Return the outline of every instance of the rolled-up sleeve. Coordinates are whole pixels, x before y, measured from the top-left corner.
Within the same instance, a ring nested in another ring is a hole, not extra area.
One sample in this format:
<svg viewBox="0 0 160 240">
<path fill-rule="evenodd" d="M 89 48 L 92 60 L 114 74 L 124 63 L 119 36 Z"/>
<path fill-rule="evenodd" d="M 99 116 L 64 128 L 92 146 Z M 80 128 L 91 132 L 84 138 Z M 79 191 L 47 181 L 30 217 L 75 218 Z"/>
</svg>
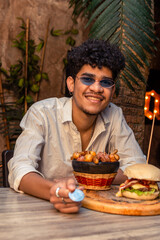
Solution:
<svg viewBox="0 0 160 240">
<path fill-rule="evenodd" d="M 18 138 L 16 142 L 13 158 L 10 160 L 8 164 L 9 174 L 8 178 L 11 189 L 12 187 L 15 191 L 22 192 L 18 190 L 19 186 L 21 180 L 24 175 L 30 172 L 36 172 L 42 176 L 44 176 L 37 169 L 41 158 L 40 157 L 41 150 L 44 144 L 44 125 L 42 116 L 33 108 L 35 107 L 31 107 L 25 115 L 20 124 L 22 131 L 21 135 Z"/>
</svg>

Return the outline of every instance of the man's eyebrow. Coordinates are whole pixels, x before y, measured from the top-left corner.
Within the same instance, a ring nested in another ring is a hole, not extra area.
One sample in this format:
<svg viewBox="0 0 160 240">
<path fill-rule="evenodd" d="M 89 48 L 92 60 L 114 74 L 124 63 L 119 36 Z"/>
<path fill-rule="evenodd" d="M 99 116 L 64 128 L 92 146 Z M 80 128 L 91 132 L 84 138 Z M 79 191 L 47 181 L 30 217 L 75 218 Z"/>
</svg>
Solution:
<svg viewBox="0 0 160 240">
<path fill-rule="evenodd" d="M 82 76 L 95 77 L 97 76 L 95 74 L 84 72 L 86 73 L 82 73 Z"/>
<path fill-rule="evenodd" d="M 82 73 L 81 76 L 92 77 L 92 78 L 96 78 L 96 75 L 91 73 L 85 72 L 86 73 Z M 112 77 L 104 76 L 103 75 L 101 79 L 112 79 L 113 81 Z"/>
</svg>

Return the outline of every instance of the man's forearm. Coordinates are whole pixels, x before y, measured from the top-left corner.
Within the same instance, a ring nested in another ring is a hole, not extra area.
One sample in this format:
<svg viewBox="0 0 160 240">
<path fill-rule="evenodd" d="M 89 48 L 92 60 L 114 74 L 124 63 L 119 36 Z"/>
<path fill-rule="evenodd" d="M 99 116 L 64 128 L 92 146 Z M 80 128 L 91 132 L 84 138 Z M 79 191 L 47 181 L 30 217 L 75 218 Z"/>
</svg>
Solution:
<svg viewBox="0 0 160 240">
<path fill-rule="evenodd" d="M 22 179 L 20 183 L 19 190 L 20 190 L 30 195 L 32 195 L 40 198 L 43 199 L 49 200 L 54 206 L 58 211 L 65 213 L 74 213 L 78 212 L 81 206 L 81 202 L 76 202 L 72 201 L 69 197 L 69 192 L 73 192 L 76 188 L 76 182 L 74 178 L 73 177 L 60 179 L 57 179 L 52 182 L 45 179 L 38 174 L 34 172 L 33 172 L 26 174 Z M 59 189 L 58 194 L 57 193 L 56 189 Z M 84 190 L 80 188 L 79 186 L 79 189 Z"/>
<path fill-rule="evenodd" d="M 50 198 L 50 188 L 53 186 L 54 182 L 47 180 L 42 177 L 38 174 L 34 172 L 27 173 L 29 174 L 24 175 L 20 183 L 19 190 L 23 191 L 23 192 L 28 194 L 31 195 L 44 199 L 49 200 Z"/>
</svg>

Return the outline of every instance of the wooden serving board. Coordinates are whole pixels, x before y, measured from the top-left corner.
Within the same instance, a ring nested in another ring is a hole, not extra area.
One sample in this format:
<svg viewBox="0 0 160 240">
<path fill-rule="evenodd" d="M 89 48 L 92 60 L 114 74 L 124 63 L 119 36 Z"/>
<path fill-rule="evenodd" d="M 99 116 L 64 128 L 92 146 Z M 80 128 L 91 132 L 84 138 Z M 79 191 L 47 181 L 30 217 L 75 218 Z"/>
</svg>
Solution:
<svg viewBox="0 0 160 240">
<path fill-rule="evenodd" d="M 83 207 L 97 211 L 115 214 L 128 215 L 137 215 L 142 216 L 159 215 L 160 213 L 160 197 L 155 200 L 148 201 L 140 200 L 136 200 L 123 197 L 116 197 L 116 195 L 115 195 L 118 191 L 118 186 L 112 186 L 110 190 L 103 191 L 85 190 L 84 191 L 85 197 L 83 201 L 82 200 L 82 205 Z"/>
</svg>

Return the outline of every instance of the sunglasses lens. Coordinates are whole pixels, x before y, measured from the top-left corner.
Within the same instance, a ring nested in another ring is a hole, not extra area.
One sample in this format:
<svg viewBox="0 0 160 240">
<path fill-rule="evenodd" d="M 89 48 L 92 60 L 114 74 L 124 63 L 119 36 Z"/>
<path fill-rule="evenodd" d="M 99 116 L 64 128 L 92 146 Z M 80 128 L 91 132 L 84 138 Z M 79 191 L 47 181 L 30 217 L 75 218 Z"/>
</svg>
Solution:
<svg viewBox="0 0 160 240">
<path fill-rule="evenodd" d="M 94 80 L 94 79 L 87 77 L 81 77 L 80 80 L 82 83 L 88 86 L 92 85 L 95 81 Z"/>
<path fill-rule="evenodd" d="M 99 84 L 104 88 L 109 88 L 113 86 L 114 85 L 114 81 L 110 78 L 106 78 L 106 79 L 100 81 Z M 83 77 L 79 78 L 81 82 L 85 85 L 89 86 L 95 83 L 95 80 L 89 77 Z"/>
<path fill-rule="evenodd" d="M 114 81 L 110 79 L 104 79 L 106 80 L 101 80 L 100 82 L 101 86 L 105 88 L 109 88 L 113 86 L 114 85 Z"/>
</svg>

